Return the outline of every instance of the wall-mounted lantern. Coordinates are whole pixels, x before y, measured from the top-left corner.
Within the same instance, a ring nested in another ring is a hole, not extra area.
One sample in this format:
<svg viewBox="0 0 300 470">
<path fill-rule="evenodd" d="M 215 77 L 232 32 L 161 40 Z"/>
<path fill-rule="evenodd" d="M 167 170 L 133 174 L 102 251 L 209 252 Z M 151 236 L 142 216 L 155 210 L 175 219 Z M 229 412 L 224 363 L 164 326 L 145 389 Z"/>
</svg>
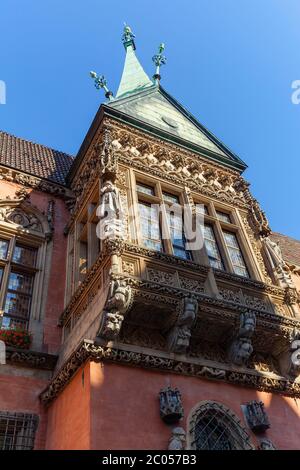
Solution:
<svg viewBox="0 0 300 470">
<path fill-rule="evenodd" d="M 176 424 L 179 420 L 183 418 L 184 412 L 181 400 L 181 395 L 179 390 L 168 387 L 168 388 L 161 390 L 159 395 L 160 403 L 160 415 L 163 421 L 167 424 Z"/>
</svg>

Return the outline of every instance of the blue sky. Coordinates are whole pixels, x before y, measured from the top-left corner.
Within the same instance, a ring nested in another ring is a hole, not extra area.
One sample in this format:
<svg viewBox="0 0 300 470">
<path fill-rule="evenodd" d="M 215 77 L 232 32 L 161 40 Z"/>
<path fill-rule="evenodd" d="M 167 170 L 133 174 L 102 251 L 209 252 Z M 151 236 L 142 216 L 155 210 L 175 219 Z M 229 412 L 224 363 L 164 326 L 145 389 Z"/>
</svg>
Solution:
<svg viewBox="0 0 300 470">
<path fill-rule="evenodd" d="M 152 57 L 161 41 L 165 42 L 168 62 L 162 71 L 164 87 L 197 117 L 200 121 L 248 164 L 249 168 L 244 175 L 251 183 L 252 192 L 267 213 L 272 229 L 300 239 L 299 183 L 300 169 L 299 159 L 300 105 L 293 104 L 291 83 L 300 78 L 299 55 L 300 33 L 300 0 L 153 0 L 149 2 L 133 0 L 112 0 L 105 2 L 98 0 L 1 0 L 0 12 L 1 18 L 0 41 L 1 47 L 0 80 L 5 81 L 7 88 L 7 105 L 0 105 L 0 128 L 16 135 L 72 154 L 76 153 L 103 98 L 102 93 L 96 91 L 89 76 L 90 69 L 106 74 L 111 90 L 116 91 L 121 75 L 124 58 L 124 51 L 121 41 L 122 28 L 125 21 L 130 24 L 136 36 L 137 54 L 147 73 L 153 74 Z"/>
</svg>

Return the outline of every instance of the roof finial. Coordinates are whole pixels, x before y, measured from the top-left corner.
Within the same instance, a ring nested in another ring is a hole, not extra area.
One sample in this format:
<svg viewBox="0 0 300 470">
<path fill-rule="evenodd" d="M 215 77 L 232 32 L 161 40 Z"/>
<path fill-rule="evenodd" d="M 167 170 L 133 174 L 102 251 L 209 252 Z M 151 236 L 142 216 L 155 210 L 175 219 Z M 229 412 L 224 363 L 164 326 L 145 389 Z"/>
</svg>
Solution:
<svg viewBox="0 0 300 470">
<path fill-rule="evenodd" d="M 154 63 L 156 66 L 156 72 L 154 76 L 153 77 L 157 84 L 158 84 L 161 78 L 160 72 L 160 68 L 161 66 L 166 64 L 166 58 L 163 54 L 165 47 L 164 43 L 161 43 L 159 47 L 158 54 L 154 55 L 152 59 Z"/>
<path fill-rule="evenodd" d="M 132 46 L 135 51 L 136 49 L 136 48 L 134 40 L 135 36 L 132 32 L 131 28 L 125 23 L 124 24 L 124 28 L 122 38 L 122 40 L 126 51 L 130 45 Z"/>
<path fill-rule="evenodd" d="M 96 72 L 92 71 L 90 73 L 91 78 L 94 79 L 96 89 L 98 89 L 103 88 L 105 92 L 105 97 L 110 100 L 114 99 L 113 98 L 113 94 L 112 91 L 109 90 L 107 86 L 107 81 L 103 75 L 99 76 L 98 76 Z"/>
</svg>

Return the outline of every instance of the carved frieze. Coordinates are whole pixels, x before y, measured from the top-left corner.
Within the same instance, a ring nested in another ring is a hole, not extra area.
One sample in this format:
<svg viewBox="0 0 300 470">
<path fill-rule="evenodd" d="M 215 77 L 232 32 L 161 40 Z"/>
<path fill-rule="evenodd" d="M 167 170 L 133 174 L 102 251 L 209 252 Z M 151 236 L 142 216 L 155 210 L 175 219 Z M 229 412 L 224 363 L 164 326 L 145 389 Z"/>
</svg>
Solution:
<svg viewBox="0 0 300 470">
<path fill-rule="evenodd" d="M 146 142 L 144 135 L 138 131 L 134 131 L 125 125 L 109 119 L 105 121 L 111 126 L 111 130 L 114 148 L 120 162 L 145 171 L 148 173 L 159 176 L 163 179 L 177 183 L 182 184 L 198 192 L 223 201 L 233 203 L 242 207 L 247 206 L 247 199 L 248 185 L 238 173 L 232 170 L 226 169 L 217 164 L 209 163 L 202 157 L 186 150 L 148 136 Z"/>
<path fill-rule="evenodd" d="M 300 396 L 300 383 L 289 381 L 282 377 L 271 376 L 263 372 L 240 370 L 233 371 L 233 370 L 224 369 L 220 366 L 210 367 L 185 361 L 180 361 L 167 357 L 155 356 L 155 354 L 150 354 L 126 350 L 118 348 L 111 348 L 99 346 L 95 346 L 92 341 L 84 341 L 59 371 L 46 389 L 40 396 L 41 402 L 47 405 L 63 390 L 85 361 L 89 360 L 98 362 L 103 361 L 111 361 L 158 370 L 171 371 L 174 373 L 216 380 L 220 380 L 272 393 L 278 393 L 299 398 Z"/>
</svg>

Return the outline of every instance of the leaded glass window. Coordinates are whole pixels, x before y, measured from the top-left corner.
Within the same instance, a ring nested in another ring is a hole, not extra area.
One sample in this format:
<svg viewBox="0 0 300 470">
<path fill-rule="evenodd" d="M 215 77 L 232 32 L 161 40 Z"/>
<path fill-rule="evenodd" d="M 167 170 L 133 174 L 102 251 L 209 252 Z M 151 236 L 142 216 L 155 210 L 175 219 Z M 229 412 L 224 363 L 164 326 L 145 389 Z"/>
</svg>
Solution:
<svg viewBox="0 0 300 470">
<path fill-rule="evenodd" d="M 209 260 L 211 266 L 218 269 L 223 270 L 224 268 L 223 262 L 220 253 L 218 245 L 215 236 L 213 227 L 211 225 L 205 224 L 204 227 L 204 242 Z"/>
<path fill-rule="evenodd" d="M 223 230 L 224 239 L 233 268 L 234 272 L 239 275 L 245 277 L 249 277 L 249 275 L 239 244 L 235 233 L 229 232 Z"/>
</svg>

